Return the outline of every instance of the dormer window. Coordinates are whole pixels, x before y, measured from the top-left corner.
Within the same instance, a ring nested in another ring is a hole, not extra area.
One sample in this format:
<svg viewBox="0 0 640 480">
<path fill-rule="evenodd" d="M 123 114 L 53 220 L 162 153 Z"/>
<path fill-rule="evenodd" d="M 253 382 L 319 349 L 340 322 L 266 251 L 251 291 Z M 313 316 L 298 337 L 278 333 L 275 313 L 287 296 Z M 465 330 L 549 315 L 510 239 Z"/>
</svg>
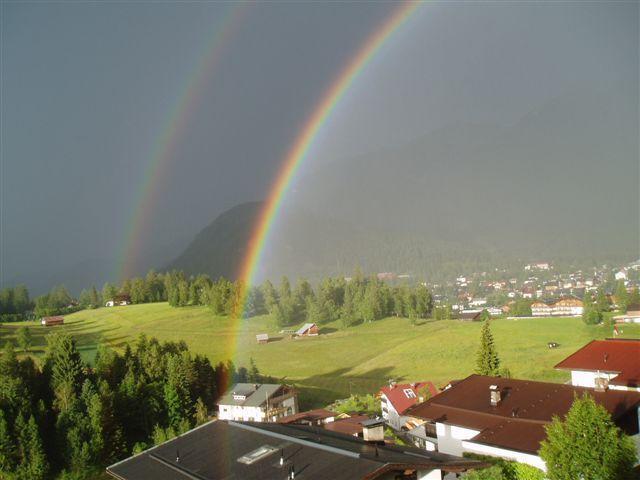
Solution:
<svg viewBox="0 0 640 480">
<path fill-rule="evenodd" d="M 246 395 L 238 394 L 234 394 L 233 397 L 234 400 L 242 400 L 242 401 L 246 400 Z"/>
<path fill-rule="evenodd" d="M 403 391 L 406 397 L 410 399 L 416 398 L 416 395 L 412 389 L 403 389 Z"/>
</svg>

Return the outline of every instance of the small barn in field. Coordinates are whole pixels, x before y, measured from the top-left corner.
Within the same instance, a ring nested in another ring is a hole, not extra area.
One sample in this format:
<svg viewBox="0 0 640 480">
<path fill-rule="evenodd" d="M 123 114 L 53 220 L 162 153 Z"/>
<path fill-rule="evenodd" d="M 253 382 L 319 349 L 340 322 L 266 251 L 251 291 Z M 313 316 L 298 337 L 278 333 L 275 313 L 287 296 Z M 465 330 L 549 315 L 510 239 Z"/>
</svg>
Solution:
<svg viewBox="0 0 640 480">
<path fill-rule="evenodd" d="M 64 324 L 64 317 L 62 316 L 51 316 L 47 317 L 42 317 L 41 321 L 41 325 L 44 326 L 51 326 L 60 325 Z"/>
<path fill-rule="evenodd" d="M 256 336 L 256 340 L 258 344 L 265 344 L 269 342 L 269 335 L 266 333 L 262 333 L 264 334 L 257 334 Z"/>
<path fill-rule="evenodd" d="M 298 336 L 315 336 L 319 335 L 319 330 L 316 324 L 314 323 L 305 323 L 301 328 L 296 331 L 295 335 Z"/>
</svg>

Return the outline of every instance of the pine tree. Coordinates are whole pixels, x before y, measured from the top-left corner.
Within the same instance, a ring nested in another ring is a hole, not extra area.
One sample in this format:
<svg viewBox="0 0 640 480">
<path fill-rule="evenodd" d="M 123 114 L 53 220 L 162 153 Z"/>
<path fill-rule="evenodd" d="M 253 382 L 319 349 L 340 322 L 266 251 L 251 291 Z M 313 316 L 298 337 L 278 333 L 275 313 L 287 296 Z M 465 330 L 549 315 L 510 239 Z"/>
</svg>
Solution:
<svg viewBox="0 0 640 480">
<path fill-rule="evenodd" d="M 51 387 L 56 396 L 58 408 L 64 411 L 70 408 L 84 381 L 84 365 L 77 349 L 75 341 L 69 334 L 51 334 L 47 339 L 48 343 L 48 349 L 45 361 L 46 367 L 51 373 Z"/>
<path fill-rule="evenodd" d="M 601 313 L 609 311 L 610 303 L 609 305 L 609 300 L 603 288 L 599 288 L 597 291 L 595 304 L 597 311 Z"/>
<path fill-rule="evenodd" d="M 636 306 L 640 305 L 640 290 L 637 285 L 632 291 L 629 297 L 627 306 L 628 305 L 632 305 Z"/>
<path fill-rule="evenodd" d="M 194 417 L 196 425 L 201 425 L 207 422 L 208 416 L 207 408 L 202 399 L 198 398 L 196 402 L 195 409 Z"/>
<path fill-rule="evenodd" d="M 594 303 L 592 293 L 585 291 L 583 302 L 583 311 L 582 318 L 585 323 L 589 325 L 599 324 L 602 319 L 602 314 L 597 308 L 596 304 Z"/>
<path fill-rule="evenodd" d="M 17 446 L 20 463 L 17 469 L 17 479 L 43 480 L 47 474 L 48 466 L 37 424 L 32 414 L 27 422 L 22 415 L 19 415 L 15 426 L 18 438 Z"/>
<path fill-rule="evenodd" d="M 481 343 L 477 353 L 475 374 L 476 373 L 480 375 L 497 376 L 500 372 L 500 361 L 497 352 L 495 348 L 493 336 L 490 329 L 490 321 L 485 321 L 482 326 L 481 335 Z"/>
<path fill-rule="evenodd" d="M 564 480 L 587 479 L 612 480 L 632 478 L 631 474 L 637 455 L 633 441 L 616 426 L 607 410 L 597 404 L 590 395 L 586 394 L 581 398 L 576 398 L 564 420 L 556 417 L 551 424 L 545 427 L 547 438 L 541 443 L 540 456 L 547 465 L 547 475 L 550 480 Z"/>
<path fill-rule="evenodd" d="M 620 312 L 625 313 L 627 312 L 627 308 L 629 297 L 624 281 L 625 280 L 619 280 L 616 285 L 615 298 L 616 296 L 616 303 Z"/>
<path fill-rule="evenodd" d="M 114 298 L 117 294 L 117 290 L 115 286 L 108 282 L 104 284 L 102 291 L 102 301 L 107 302 L 114 299 Z"/>
<path fill-rule="evenodd" d="M 0 408 L 0 474 L 4 472 L 8 473 L 14 470 L 15 466 L 15 443 L 11 435 L 4 411 Z"/>
<path fill-rule="evenodd" d="M 17 334 L 17 342 L 20 347 L 24 352 L 28 352 L 33 342 L 33 338 L 29 327 L 23 326 L 18 329 Z"/>
</svg>

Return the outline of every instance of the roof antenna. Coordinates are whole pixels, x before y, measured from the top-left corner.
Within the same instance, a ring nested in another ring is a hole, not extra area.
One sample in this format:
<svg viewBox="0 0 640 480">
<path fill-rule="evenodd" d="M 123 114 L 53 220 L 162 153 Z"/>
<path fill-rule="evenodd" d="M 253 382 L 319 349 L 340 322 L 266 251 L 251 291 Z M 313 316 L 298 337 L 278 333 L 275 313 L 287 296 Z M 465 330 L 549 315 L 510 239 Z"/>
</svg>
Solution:
<svg viewBox="0 0 640 480">
<path fill-rule="evenodd" d="M 281 453 L 279 463 L 279 464 L 281 468 L 284 464 L 284 451 L 285 450 L 281 449 Z"/>
<path fill-rule="evenodd" d="M 179 463 L 180 461 L 180 456 L 179 451 L 180 450 L 176 449 L 176 463 Z"/>
<path fill-rule="evenodd" d="M 294 480 L 295 478 L 295 468 L 293 464 L 290 466 L 289 473 L 289 480 Z"/>
</svg>

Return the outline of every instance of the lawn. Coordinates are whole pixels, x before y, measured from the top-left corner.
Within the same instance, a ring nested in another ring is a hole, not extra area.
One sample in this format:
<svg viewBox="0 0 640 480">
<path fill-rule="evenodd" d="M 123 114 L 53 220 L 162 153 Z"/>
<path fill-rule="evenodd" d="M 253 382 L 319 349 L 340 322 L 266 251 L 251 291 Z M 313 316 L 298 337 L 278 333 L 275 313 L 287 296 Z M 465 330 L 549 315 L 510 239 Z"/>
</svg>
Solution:
<svg viewBox="0 0 640 480">
<path fill-rule="evenodd" d="M 374 392 L 391 378 L 409 381 L 427 379 L 440 386 L 455 378 L 463 378 L 473 371 L 481 323 L 454 321 L 427 321 L 412 327 L 407 319 L 389 318 L 343 330 L 332 324 L 323 327 L 320 336 L 313 338 L 291 339 L 278 334 L 266 315 L 242 321 L 236 329 L 231 319 L 212 315 L 205 307 L 172 308 L 163 303 L 82 311 L 66 317 L 64 326 L 42 327 L 33 321 L 0 325 L 0 343 L 13 338 L 19 326 L 29 325 L 34 335 L 33 355 L 42 356 L 46 344 L 45 335 L 52 331 L 63 330 L 74 336 L 85 359 L 91 362 L 98 342 L 106 342 L 116 348 L 144 333 L 162 340 L 184 340 L 194 352 L 205 354 L 214 362 L 232 358 L 237 365 L 248 365 L 249 358 L 253 358 L 262 372 L 296 384 L 302 389 L 304 406 L 320 405 L 352 393 Z M 611 337 L 611 327 L 587 325 L 577 318 L 555 318 L 547 319 L 492 320 L 492 329 L 502 365 L 510 369 L 513 377 L 563 382 L 569 378 L 568 373 L 553 370 L 556 363 L 592 339 Z M 640 325 L 623 326 L 623 336 L 640 338 Z M 273 339 L 268 345 L 257 345 L 255 338 L 256 333 L 268 333 Z M 546 344 L 551 341 L 559 343 L 559 348 L 549 349 Z"/>
</svg>

